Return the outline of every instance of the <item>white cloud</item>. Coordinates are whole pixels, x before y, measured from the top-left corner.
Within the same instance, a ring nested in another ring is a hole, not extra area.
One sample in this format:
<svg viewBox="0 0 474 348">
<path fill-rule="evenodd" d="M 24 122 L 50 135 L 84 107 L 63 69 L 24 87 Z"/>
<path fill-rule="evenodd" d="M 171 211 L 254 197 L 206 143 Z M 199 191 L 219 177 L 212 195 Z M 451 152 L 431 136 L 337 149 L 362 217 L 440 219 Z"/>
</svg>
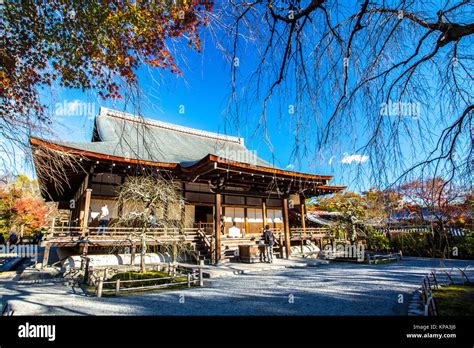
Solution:
<svg viewBox="0 0 474 348">
<path fill-rule="evenodd" d="M 288 164 L 290 165 L 287 165 L 286 169 L 287 169 L 291 170 L 295 168 L 296 167 L 292 164 Z"/>
<path fill-rule="evenodd" d="M 348 164 L 350 164 L 354 162 L 360 164 L 366 162 L 369 158 L 369 157 L 365 155 L 361 155 L 355 154 L 350 155 L 346 153 L 344 153 L 344 156 L 342 160 L 341 159 L 341 163 Z"/>
</svg>

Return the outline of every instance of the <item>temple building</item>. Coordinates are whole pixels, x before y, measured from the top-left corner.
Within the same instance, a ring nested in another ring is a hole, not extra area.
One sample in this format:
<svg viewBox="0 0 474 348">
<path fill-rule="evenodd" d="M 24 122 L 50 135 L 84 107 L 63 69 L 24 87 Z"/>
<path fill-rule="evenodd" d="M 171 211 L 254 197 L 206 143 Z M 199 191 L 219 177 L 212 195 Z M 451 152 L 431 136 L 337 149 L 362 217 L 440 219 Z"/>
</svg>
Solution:
<svg viewBox="0 0 474 348">
<path fill-rule="evenodd" d="M 102 205 L 107 204 L 110 211 L 111 223 L 128 209 L 123 206 L 118 206 L 116 198 L 118 189 L 127 177 L 153 173 L 167 178 L 180 185 L 184 203 L 166 212 L 176 219 L 181 219 L 188 230 L 199 229 L 209 235 L 215 246 L 211 251 L 216 262 L 225 257 L 225 249 L 231 240 L 248 240 L 261 234 L 266 223 L 275 231 L 281 233 L 281 242 L 286 247 L 285 256 L 290 257 L 291 231 L 289 224 L 289 210 L 296 210 L 302 217 L 306 216 L 305 200 L 312 197 L 334 193 L 346 187 L 328 184 L 333 176 L 311 174 L 280 169 L 258 157 L 255 152 L 247 149 L 242 138 L 214 133 L 153 120 L 105 108 L 101 108 L 95 119 L 91 142 L 76 142 L 30 138 L 34 162 L 45 200 L 58 202 L 59 208 L 70 210 L 69 226 L 62 226 L 62 231 L 83 231 L 74 239 L 68 239 L 68 245 L 92 240 L 91 234 L 83 233 L 98 226 L 97 217 Z M 59 186 L 56 177 L 46 175 L 53 165 L 46 160 L 52 152 L 78 156 L 76 160 L 65 160 L 59 164 L 63 173 L 64 183 Z M 305 229 L 305 221 L 303 217 L 299 229 Z M 101 238 L 96 237 L 95 242 L 100 243 Z"/>
</svg>

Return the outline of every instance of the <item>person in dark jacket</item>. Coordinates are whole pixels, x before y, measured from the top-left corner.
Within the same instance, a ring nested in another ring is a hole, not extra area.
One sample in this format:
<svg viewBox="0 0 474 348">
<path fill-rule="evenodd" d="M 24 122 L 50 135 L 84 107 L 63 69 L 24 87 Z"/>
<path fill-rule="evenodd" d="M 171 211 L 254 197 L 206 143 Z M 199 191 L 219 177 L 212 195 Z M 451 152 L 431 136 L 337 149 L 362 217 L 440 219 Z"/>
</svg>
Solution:
<svg viewBox="0 0 474 348">
<path fill-rule="evenodd" d="M 274 236 L 271 230 L 270 229 L 269 225 L 266 225 L 263 234 L 263 238 L 265 245 L 265 256 L 266 262 L 271 263 L 273 262 L 273 252 L 274 240 Z"/>
<path fill-rule="evenodd" d="M 43 237 L 43 234 L 41 230 L 39 231 L 38 231 L 34 234 L 33 239 L 33 244 L 39 244 L 41 241 Z"/>
<path fill-rule="evenodd" d="M 16 233 L 14 232 L 12 232 L 9 237 L 9 240 L 8 241 L 10 245 L 14 245 L 17 244 L 18 240 L 18 237 Z"/>
<path fill-rule="evenodd" d="M 0 234 L 0 244 L 5 244 L 5 238 L 3 234 L 1 232 Z"/>
</svg>

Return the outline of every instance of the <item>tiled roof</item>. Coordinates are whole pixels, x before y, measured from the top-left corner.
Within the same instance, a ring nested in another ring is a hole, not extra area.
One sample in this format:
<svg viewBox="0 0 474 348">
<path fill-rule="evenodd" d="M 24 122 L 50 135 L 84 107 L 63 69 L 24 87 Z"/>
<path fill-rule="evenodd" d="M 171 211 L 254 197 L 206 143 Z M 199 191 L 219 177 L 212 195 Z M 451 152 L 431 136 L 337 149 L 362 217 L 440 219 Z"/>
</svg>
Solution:
<svg viewBox="0 0 474 348">
<path fill-rule="evenodd" d="M 82 142 L 54 141 L 54 143 L 76 149 L 100 154 L 144 161 L 167 163 L 177 163 L 184 167 L 192 165 L 210 154 L 233 161 L 265 167 L 274 168 L 271 164 L 257 157 L 255 152 L 247 149 L 242 138 L 224 135 L 171 124 L 141 117 L 101 107 L 99 115 L 95 119 L 94 137 L 92 142 Z"/>
</svg>

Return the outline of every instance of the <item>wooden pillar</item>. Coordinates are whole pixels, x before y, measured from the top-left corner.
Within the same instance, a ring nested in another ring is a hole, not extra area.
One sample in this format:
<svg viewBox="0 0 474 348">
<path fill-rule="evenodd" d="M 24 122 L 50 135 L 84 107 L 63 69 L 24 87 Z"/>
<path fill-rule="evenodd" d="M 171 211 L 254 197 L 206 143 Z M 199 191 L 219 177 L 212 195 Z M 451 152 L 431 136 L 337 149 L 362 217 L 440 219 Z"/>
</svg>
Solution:
<svg viewBox="0 0 474 348">
<path fill-rule="evenodd" d="M 84 203 L 84 211 L 83 218 L 81 226 L 82 230 L 82 235 L 83 237 L 86 235 L 87 227 L 88 229 L 89 214 L 91 199 L 91 195 L 92 189 L 89 188 L 85 190 Z"/>
<path fill-rule="evenodd" d="M 88 244 L 90 243 L 81 243 L 80 248 L 80 254 L 83 255 L 87 255 L 88 253 Z"/>
<path fill-rule="evenodd" d="M 215 193 L 215 212 L 214 216 L 215 242 L 215 263 L 219 262 L 221 258 L 221 205 L 222 201 L 221 194 L 217 193 L 216 195 Z"/>
<path fill-rule="evenodd" d="M 301 252 L 304 256 L 304 240 L 307 239 L 306 236 L 306 227 L 305 222 L 306 214 L 306 210 L 304 197 L 300 195 L 300 204 L 301 224 L 302 231 L 301 246 Z"/>
<path fill-rule="evenodd" d="M 263 227 L 264 229 L 267 223 L 267 214 L 266 199 L 262 199 L 262 211 L 263 223 Z"/>
<path fill-rule="evenodd" d="M 301 226 L 304 234 L 306 237 L 306 226 L 305 222 L 306 214 L 306 209 L 304 197 L 300 196 L 300 203 L 301 221 Z"/>
<path fill-rule="evenodd" d="M 283 213 L 284 233 L 285 237 L 286 255 L 286 259 L 290 258 L 290 257 L 291 249 L 290 251 L 291 245 L 290 231 L 289 224 L 288 203 L 288 199 L 284 197 L 283 202 Z"/>
<path fill-rule="evenodd" d="M 249 233 L 248 216 L 247 208 L 245 206 L 244 211 L 244 219 L 245 229 L 245 233 L 243 235 L 245 238 L 245 235 Z"/>
<path fill-rule="evenodd" d="M 50 248 L 50 244 L 48 243 L 46 243 L 45 246 L 43 257 L 41 268 L 42 269 L 44 269 L 47 265 L 49 258 Z"/>
</svg>

